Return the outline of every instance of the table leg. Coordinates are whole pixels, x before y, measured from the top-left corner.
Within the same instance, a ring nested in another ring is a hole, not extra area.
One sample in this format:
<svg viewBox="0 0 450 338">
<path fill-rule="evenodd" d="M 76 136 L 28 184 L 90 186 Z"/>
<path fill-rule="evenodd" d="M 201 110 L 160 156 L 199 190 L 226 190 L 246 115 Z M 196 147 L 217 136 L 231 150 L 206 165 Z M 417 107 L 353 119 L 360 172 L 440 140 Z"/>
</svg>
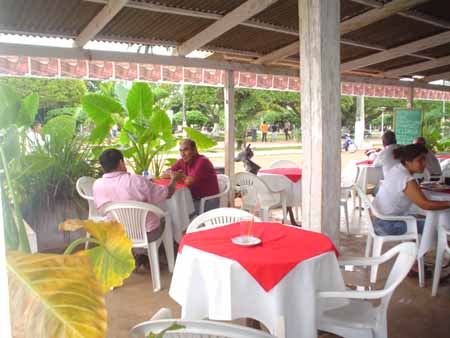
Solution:
<svg viewBox="0 0 450 338">
<path fill-rule="evenodd" d="M 287 210 L 289 214 L 291 225 L 297 226 L 301 227 L 301 224 L 297 224 L 294 216 L 293 207 L 288 206 L 287 209 Z"/>
</svg>

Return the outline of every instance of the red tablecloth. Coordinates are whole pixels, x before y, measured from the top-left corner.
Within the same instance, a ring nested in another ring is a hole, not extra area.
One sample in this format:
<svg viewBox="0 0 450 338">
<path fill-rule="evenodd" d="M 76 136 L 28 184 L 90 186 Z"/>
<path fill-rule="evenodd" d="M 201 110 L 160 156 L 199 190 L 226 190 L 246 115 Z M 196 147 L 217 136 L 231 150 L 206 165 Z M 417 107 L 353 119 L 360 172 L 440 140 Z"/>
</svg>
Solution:
<svg viewBox="0 0 450 338">
<path fill-rule="evenodd" d="M 160 185 L 164 185 L 167 186 L 169 184 L 170 180 L 168 179 L 152 179 L 153 183 Z M 184 188 L 188 187 L 185 184 L 181 183 L 177 183 L 176 186 L 176 190 Z"/>
<path fill-rule="evenodd" d="M 436 158 L 440 159 L 438 160 L 443 160 L 450 159 L 450 155 L 443 154 L 439 154 L 435 156 L 437 157 Z"/>
<path fill-rule="evenodd" d="M 237 261 L 261 286 L 267 293 L 297 265 L 304 260 L 311 258 L 333 250 L 338 256 L 338 252 L 330 239 L 322 234 L 287 226 L 277 223 L 258 222 L 254 224 L 252 234 L 262 240 L 261 244 L 251 247 L 244 247 L 232 243 L 231 239 L 240 235 L 240 224 L 236 223 L 221 227 L 190 233 L 185 235 L 179 245 L 179 252 L 182 252 L 184 245 Z"/>
<path fill-rule="evenodd" d="M 299 181 L 301 179 L 302 175 L 302 169 L 300 168 L 272 168 L 268 169 L 263 169 L 259 170 L 259 173 L 265 173 L 282 175 L 288 178 L 293 182 L 295 183 Z"/>
<path fill-rule="evenodd" d="M 373 164 L 373 160 L 368 159 L 366 160 L 360 161 L 355 164 L 357 165 L 371 165 Z"/>
</svg>

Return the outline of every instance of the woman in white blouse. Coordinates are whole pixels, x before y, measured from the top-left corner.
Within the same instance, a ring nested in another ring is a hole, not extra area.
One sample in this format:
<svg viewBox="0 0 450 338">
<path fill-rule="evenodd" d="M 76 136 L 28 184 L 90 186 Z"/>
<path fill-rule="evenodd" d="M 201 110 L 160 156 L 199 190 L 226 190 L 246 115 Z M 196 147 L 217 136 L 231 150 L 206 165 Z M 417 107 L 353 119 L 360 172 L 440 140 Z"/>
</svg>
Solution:
<svg viewBox="0 0 450 338">
<path fill-rule="evenodd" d="M 400 216 L 407 214 L 413 203 L 425 210 L 436 210 L 445 209 L 450 207 L 450 201 L 434 201 L 426 198 L 413 176 L 414 174 L 423 173 L 426 166 L 426 155 L 428 151 L 423 145 L 417 144 L 404 145 L 393 150 L 393 157 L 401 162 L 391 168 L 386 176 L 374 200 L 374 205 L 380 213 L 385 215 Z M 378 235 L 400 235 L 406 232 L 406 224 L 402 221 L 390 221 L 382 220 L 377 218 L 374 223 L 375 231 Z M 417 220 L 419 234 L 423 231 L 424 219 Z"/>
</svg>

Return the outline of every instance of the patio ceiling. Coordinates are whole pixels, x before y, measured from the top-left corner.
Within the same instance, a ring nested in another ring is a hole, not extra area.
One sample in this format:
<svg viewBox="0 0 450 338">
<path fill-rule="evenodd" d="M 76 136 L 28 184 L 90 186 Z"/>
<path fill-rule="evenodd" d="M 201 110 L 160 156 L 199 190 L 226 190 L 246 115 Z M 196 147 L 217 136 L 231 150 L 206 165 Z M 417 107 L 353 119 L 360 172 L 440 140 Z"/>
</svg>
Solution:
<svg viewBox="0 0 450 338">
<path fill-rule="evenodd" d="M 90 40 L 98 40 L 171 46 L 176 47 L 177 54 L 183 56 L 196 48 L 215 52 L 210 58 L 250 64 L 271 65 L 295 70 L 299 68 L 298 43 L 298 0 L 155 0 L 64 0 L 0 0 L 0 32 L 21 34 L 33 36 L 47 36 L 73 38 L 77 47 L 82 47 Z M 447 79 L 450 71 L 450 1 L 434 0 L 341 0 L 341 61 L 343 74 L 381 78 L 398 79 L 404 76 L 422 75 L 429 79 Z"/>
</svg>

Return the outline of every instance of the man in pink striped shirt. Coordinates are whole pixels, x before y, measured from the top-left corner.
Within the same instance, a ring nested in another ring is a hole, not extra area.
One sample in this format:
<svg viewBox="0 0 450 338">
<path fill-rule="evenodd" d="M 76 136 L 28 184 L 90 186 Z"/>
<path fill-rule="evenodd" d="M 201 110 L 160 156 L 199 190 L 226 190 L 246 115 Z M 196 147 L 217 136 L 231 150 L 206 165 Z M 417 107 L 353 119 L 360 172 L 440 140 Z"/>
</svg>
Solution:
<svg viewBox="0 0 450 338">
<path fill-rule="evenodd" d="M 103 152 L 100 157 L 100 162 L 104 172 L 103 176 L 95 181 L 93 188 L 94 203 L 98 209 L 110 202 L 139 201 L 149 203 L 157 206 L 161 208 L 165 200 L 171 197 L 175 190 L 176 181 L 180 179 L 180 174 L 175 172 L 170 175 L 170 182 L 168 186 L 164 186 L 153 184 L 149 179 L 142 176 L 128 173 L 126 167 L 122 153 L 116 149 L 108 149 Z M 146 221 L 146 229 L 149 242 L 156 240 L 162 235 L 164 228 L 164 224 L 160 224 L 160 220 L 158 216 L 152 213 L 148 213 Z"/>
</svg>

